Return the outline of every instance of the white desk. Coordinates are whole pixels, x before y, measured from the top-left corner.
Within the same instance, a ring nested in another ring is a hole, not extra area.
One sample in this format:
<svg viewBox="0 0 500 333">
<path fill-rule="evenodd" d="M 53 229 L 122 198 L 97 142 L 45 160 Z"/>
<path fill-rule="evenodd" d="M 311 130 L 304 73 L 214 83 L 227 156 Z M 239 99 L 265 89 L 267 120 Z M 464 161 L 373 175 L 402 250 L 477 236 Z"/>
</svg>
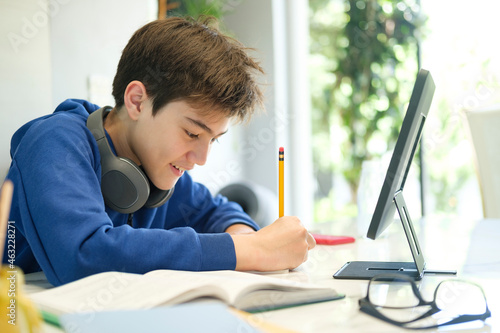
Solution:
<svg viewBox="0 0 500 333">
<path fill-rule="evenodd" d="M 311 282 L 321 285 L 331 287 L 346 295 L 346 299 L 255 314 L 253 320 L 263 320 L 297 332 L 380 332 L 387 333 L 407 330 L 393 326 L 359 311 L 358 300 L 365 297 L 368 281 L 358 280 L 343 280 L 333 279 L 332 275 L 348 260 L 412 261 L 410 251 L 401 227 L 396 224 L 387 231 L 386 236 L 375 241 L 359 238 L 355 243 L 335 246 L 318 246 L 311 251 L 307 262 L 295 270 L 287 274 L 275 275 L 280 278 Z M 486 325 L 476 328 L 453 326 L 441 330 L 451 331 L 461 328 L 460 332 L 500 332 L 500 265 L 500 220 L 485 220 L 475 223 L 469 223 L 455 219 L 442 219 L 416 222 L 416 228 L 428 269 L 457 269 L 459 278 L 466 279 L 479 283 L 485 291 L 492 316 L 486 321 Z M 447 276 L 426 275 L 419 283 L 421 291 L 430 301 L 435 288 L 440 281 L 451 277 Z M 346 226 L 340 223 L 321 226 L 325 231 L 340 234 L 342 230 L 346 230 Z M 58 332 L 54 328 L 47 325 L 46 332 Z M 29 286 L 31 291 L 38 289 L 34 286 Z"/>
<path fill-rule="evenodd" d="M 374 318 L 359 311 L 358 300 L 366 296 L 368 281 L 356 280 L 343 280 L 333 279 L 332 275 L 348 260 L 412 261 L 410 250 L 401 227 L 397 225 L 389 231 L 389 235 L 375 241 L 367 239 L 357 239 L 355 243 L 335 246 L 318 246 L 311 251 L 309 261 L 283 278 L 308 281 L 333 288 L 346 295 L 345 299 L 336 301 L 258 314 L 262 319 L 299 332 L 381 332 L 385 333 L 410 330 L 402 329 Z M 463 329 L 459 332 L 496 332 L 500 332 L 500 247 L 500 220 L 484 220 L 477 223 L 470 223 L 453 219 L 421 221 L 416 227 L 423 253 L 429 269 L 457 269 L 459 278 L 477 282 L 483 287 L 492 315 L 487 321 L 485 326 L 479 325 L 479 329 Z M 431 300 L 436 286 L 441 280 L 454 277 L 446 276 L 427 275 L 419 282 L 421 291 L 426 299 Z M 454 330 L 459 326 L 452 326 L 443 330 Z"/>
</svg>

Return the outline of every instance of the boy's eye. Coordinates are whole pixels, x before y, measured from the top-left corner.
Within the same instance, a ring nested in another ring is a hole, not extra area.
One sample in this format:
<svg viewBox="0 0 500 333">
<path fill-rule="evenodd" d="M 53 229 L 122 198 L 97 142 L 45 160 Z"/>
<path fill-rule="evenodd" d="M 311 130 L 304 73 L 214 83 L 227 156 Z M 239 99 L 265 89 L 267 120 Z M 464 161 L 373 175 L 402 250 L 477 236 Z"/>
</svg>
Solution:
<svg viewBox="0 0 500 333">
<path fill-rule="evenodd" d="M 212 138 L 211 141 L 211 143 L 217 142 L 218 144 L 219 142 L 218 138 Z"/>
<path fill-rule="evenodd" d="M 199 136 L 198 134 L 194 134 L 186 130 L 187 131 L 185 131 L 188 136 L 193 139 L 198 138 Z"/>
</svg>

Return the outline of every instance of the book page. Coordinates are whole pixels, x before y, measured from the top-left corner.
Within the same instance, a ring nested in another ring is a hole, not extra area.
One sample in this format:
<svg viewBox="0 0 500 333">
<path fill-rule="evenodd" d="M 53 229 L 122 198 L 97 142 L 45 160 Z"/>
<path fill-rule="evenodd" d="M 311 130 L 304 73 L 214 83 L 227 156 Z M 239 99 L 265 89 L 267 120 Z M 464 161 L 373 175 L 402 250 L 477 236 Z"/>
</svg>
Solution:
<svg viewBox="0 0 500 333">
<path fill-rule="evenodd" d="M 320 291 L 320 295 L 326 291 L 333 291 L 328 288 L 321 288 L 302 283 L 265 276 L 233 271 L 218 271 L 196 272 L 165 270 L 157 270 L 144 275 L 115 272 L 107 272 L 93 275 L 65 285 L 30 295 L 31 299 L 43 309 L 55 314 L 83 312 L 93 312 L 107 310 L 146 309 L 162 305 L 170 305 L 187 302 L 202 297 L 217 298 L 230 305 L 238 306 L 237 302 L 256 290 L 262 290 L 257 302 L 269 302 L 262 305 L 275 305 L 287 302 L 288 296 L 292 296 L 294 290 L 303 290 L 301 299 L 311 296 L 318 297 L 313 291 Z M 273 290 L 267 298 L 261 295 Z M 256 305 L 254 301 L 245 304 Z M 277 296 L 278 291 L 287 291 L 281 293 Z"/>
<path fill-rule="evenodd" d="M 176 272 L 159 270 L 153 272 L 147 273 L 148 276 L 160 277 L 164 274 L 172 275 L 177 274 L 184 276 L 187 282 L 197 285 L 204 285 L 209 290 L 219 287 L 223 288 L 227 294 L 224 298 L 228 304 L 236 307 L 242 309 L 262 307 L 267 308 L 281 307 L 282 305 L 305 303 L 312 300 L 318 300 L 333 299 L 338 295 L 334 289 L 320 287 L 306 283 L 282 279 L 245 272 L 231 271 L 181 272 Z"/>
<path fill-rule="evenodd" d="M 83 312 L 93 312 L 107 310 L 140 309 L 151 308 L 162 304 L 179 303 L 204 295 L 216 297 L 225 297 L 219 287 L 208 290 L 200 287 L 207 285 L 207 281 L 189 278 L 189 274 L 178 274 L 174 271 L 162 271 L 161 277 L 152 277 L 136 274 L 116 272 L 106 272 L 90 276 L 62 286 L 29 295 L 31 299 L 43 309 L 56 314 Z"/>
</svg>

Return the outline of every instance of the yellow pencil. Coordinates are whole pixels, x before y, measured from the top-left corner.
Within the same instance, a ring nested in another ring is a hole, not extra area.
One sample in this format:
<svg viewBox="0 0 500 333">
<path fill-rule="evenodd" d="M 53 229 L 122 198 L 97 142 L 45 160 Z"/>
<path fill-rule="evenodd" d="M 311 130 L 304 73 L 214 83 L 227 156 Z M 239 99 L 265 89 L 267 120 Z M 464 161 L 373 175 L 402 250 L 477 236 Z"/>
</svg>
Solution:
<svg viewBox="0 0 500 333">
<path fill-rule="evenodd" d="M 0 260 L 3 256 L 3 252 L 5 244 L 5 240 L 7 232 L 9 215 L 11 203 L 13 192 L 13 183 L 9 180 L 5 180 L 3 186 L 1 186 L 0 197 Z"/>
<path fill-rule="evenodd" d="M 283 217 L 284 215 L 284 148 L 280 146 L 279 151 L 279 217 Z"/>
</svg>

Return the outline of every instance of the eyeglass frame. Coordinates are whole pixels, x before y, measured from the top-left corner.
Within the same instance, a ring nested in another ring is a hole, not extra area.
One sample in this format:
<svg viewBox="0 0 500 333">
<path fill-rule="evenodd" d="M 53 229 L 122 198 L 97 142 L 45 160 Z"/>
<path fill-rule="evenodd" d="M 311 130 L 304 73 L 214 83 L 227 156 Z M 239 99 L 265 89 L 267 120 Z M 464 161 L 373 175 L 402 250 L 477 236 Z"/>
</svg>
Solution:
<svg viewBox="0 0 500 333">
<path fill-rule="evenodd" d="M 491 317 L 491 312 L 489 309 L 484 291 L 478 284 L 469 281 L 458 279 L 448 279 L 440 282 L 435 289 L 433 300 L 429 302 L 423 298 L 415 282 L 411 277 L 401 274 L 381 274 L 373 277 L 369 282 L 366 297 L 359 299 L 360 311 L 397 326 L 412 329 L 427 329 L 480 320 L 484 322 L 487 318 Z M 407 327 L 406 325 L 419 321 L 443 310 L 437 306 L 436 300 L 437 292 L 442 283 L 450 281 L 458 281 L 470 284 L 479 288 L 483 295 L 486 308 L 484 313 L 480 315 L 463 314 L 456 317 L 449 321 L 436 325 L 421 327 Z M 405 281 L 410 283 L 413 292 L 419 301 L 418 305 L 403 307 L 397 307 L 374 305 L 369 298 L 369 292 L 372 281 L 383 281 L 384 279 L 388 281 L 396 279 Z M 426 312 L 413 320 L 401 322 L 389 318 L 380 312 L 377 308 L 394 309 L 405 309 L 414 308 L 420 306 L 430 306 L 431 308 Z"/>
</svg>

